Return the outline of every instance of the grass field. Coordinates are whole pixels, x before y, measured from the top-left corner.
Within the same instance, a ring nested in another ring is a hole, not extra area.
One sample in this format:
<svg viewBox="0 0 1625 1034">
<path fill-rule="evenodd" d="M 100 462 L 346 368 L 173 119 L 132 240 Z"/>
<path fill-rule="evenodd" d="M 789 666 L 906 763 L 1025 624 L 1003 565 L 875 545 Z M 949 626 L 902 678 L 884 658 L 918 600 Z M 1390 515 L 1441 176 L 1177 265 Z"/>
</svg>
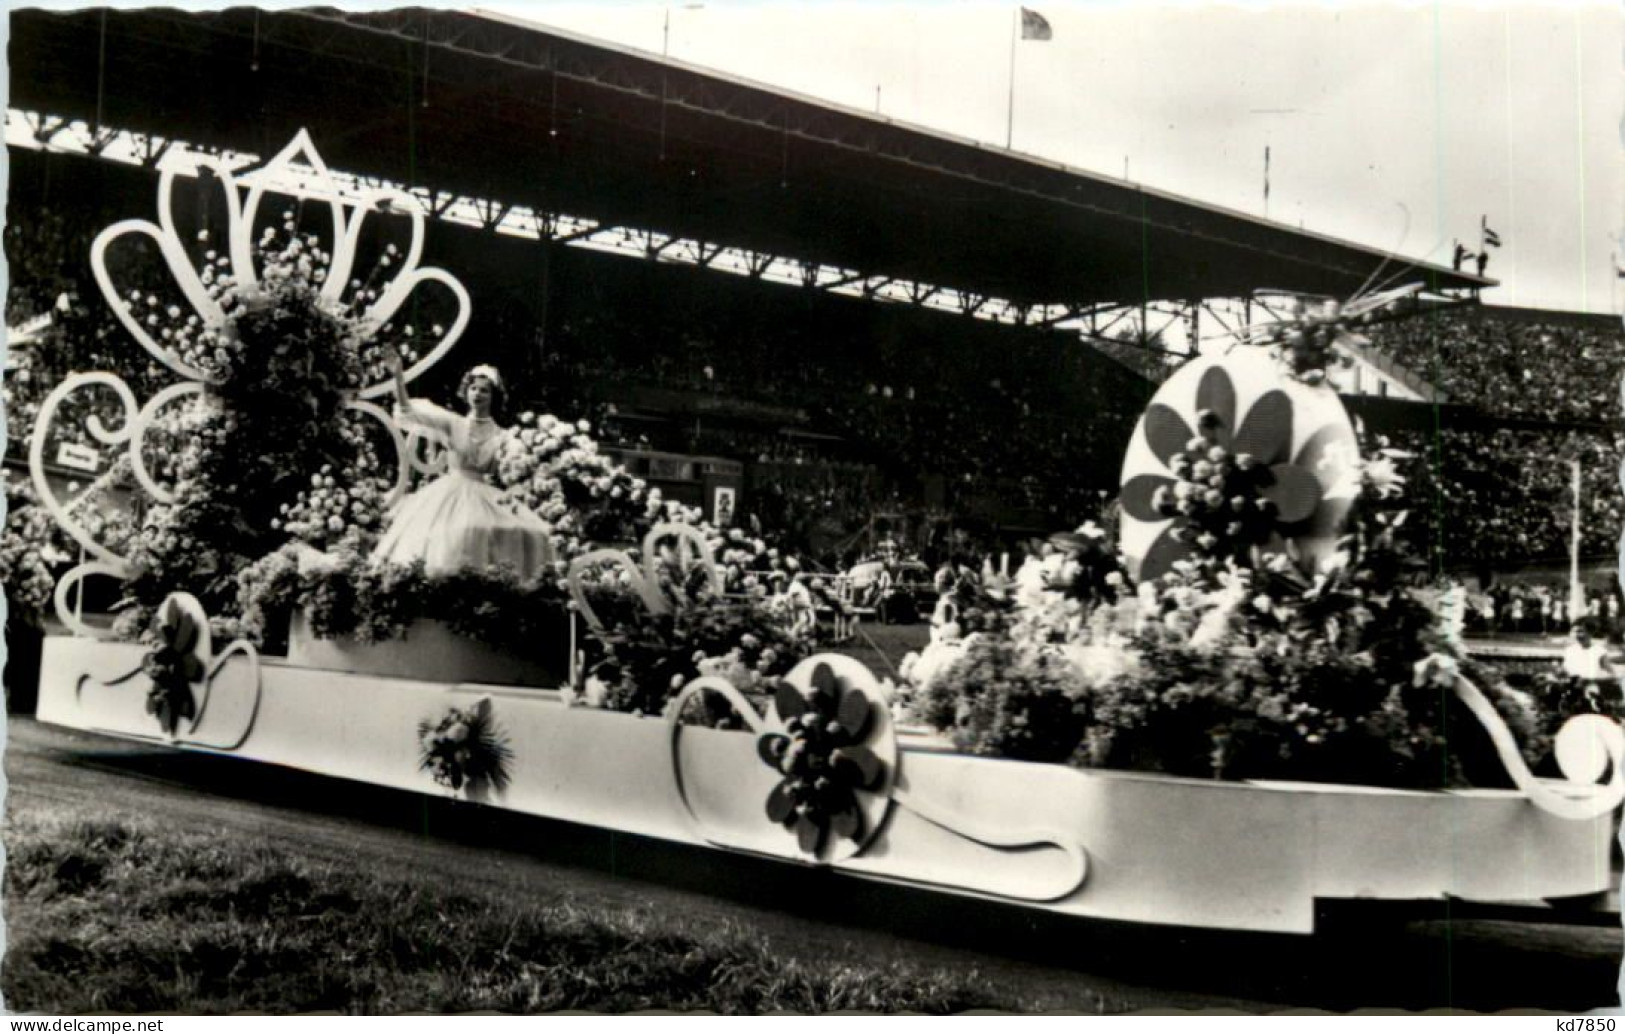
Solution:
<svg viewBox="0 0 1625 1034">
<path fill-rule="evenodd" d="M 861 624 L 853 638 L 834 650 L 864 662 L 876 676 L 896 678 L 897 669 L 907 653 L 920 651 L 929 641 L 930 626 L 925 622 L 905 625 Z"/>
<path fill-rule="evenodd" d="M 864 1011 L 946 1013 L 975 1009 L 1017 1010 L 1019 1004 L 978 972 L 942 971 L 901 961 L 870 965 L 846 959 L 815 964 L 777 957 L 762 938 L 734 922 L 695 928 L 644 909 L 603 907 L 579 900 L 510 901 L 419 880 L 380 878 L 344 865 L 306 861 L 266 843 L 227 841 L 141 822 L 87 812 L 48 818 L 14 817 L 7 827 L 6 901 L 9 942 L 3 969 L 6 1005 L 11 1011 L 220 1013 L 237 1011 L 382 1013 L 492 1010 L 520 1013 L 572 1010 L 616 1012 L 650 1009 L 731 1013 Z"/>
</svg>

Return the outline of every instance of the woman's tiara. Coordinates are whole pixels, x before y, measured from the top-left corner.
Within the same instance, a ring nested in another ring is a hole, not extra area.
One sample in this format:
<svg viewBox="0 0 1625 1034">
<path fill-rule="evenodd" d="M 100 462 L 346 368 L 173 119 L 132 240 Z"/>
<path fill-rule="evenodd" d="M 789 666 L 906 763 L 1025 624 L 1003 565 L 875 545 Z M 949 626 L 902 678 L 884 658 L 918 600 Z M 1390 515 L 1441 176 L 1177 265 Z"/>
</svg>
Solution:
<svg viewBox="0 0 1625 1034">
<path fill-rule="evenodd" d="M 465 382 L 477 377 L 483 377 L 490 381 L 498 390 L 505 390 L 505 386 L 499 371 L 493 366 L 486 364 L 481 364 L 470 369 L 465 376 Z"/>
</svg>

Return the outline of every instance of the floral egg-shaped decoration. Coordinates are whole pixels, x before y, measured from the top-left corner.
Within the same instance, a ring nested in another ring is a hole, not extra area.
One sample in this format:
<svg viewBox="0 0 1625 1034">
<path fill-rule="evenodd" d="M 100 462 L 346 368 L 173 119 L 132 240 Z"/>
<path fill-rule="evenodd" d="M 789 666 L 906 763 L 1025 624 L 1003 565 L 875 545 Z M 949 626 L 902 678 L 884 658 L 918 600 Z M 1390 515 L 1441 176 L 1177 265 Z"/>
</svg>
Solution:
<svg viewBox="0 0 1625 1034">
<path fill-rule="evenodd" d="M 1308 576 L 1332 557 L 1359 489 L 1360 465 L 1356 433 L 1336 392 L 1324 385 L 1311 386 L 1290 377 L 1279 362 L 1262 349 L 1240 348 L 1224 356 L 1195 358 L 1160 387 L 1137 426 L 1125 456 L 1121 482 L 1121 546 L 1131 575 L 1142 582 L 1160 578 L 1177 562 L 1198 553 L 1255 558 L 1284 553 Z"/>
</svg>

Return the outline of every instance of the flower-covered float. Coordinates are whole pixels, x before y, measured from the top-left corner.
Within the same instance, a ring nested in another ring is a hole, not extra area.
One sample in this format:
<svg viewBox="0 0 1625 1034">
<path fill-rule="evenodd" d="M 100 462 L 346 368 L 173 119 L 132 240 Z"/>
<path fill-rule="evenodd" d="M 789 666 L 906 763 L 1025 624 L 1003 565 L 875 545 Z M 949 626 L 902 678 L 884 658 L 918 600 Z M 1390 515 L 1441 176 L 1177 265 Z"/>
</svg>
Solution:
<svg viewBox="0 0 1625 1034">
<path fill-rule="evenodd" d="M 1190 363 L 1158 392 L 1127 449 L 1120 547 L 1093 525 L 1006 584 L 961 587 L 954 622 L 893 686 L 848 656 L 821 651 L 793 592 L 769 596 L 772 551 L 719 533 L 601 457 L 586 426 L 526 413 L 508 436 L 494 476 L 506 505 L 528 508 L 551 524 L 557 564 L 528 581 L 497 569 L 441 575 L 371 563 L 368 548 L 414 478 L 437 471 L 435 444 L 402 435 L 381 405 L 388 348 L 408 357 L 408 380 L 433 368 L 468 324 L 469 296 L 449 273 L 422 266 L 423 212 L 407 193 L 344 194 L 303 134 L 272 162 L 244 178 L 215 163 L 221 233 L 190 227 L 171 204 L 173 173 L 159 183 L 160 222 L 110 226 L 92 249 L 94 273 L 120 321 L 155 363 L 180 378 L 139 404 L 123 378 L 104 372 L 71 375 L 42 402 L 29 456 L 40 506 L 87 557 L 55 583 L 55 611 L 70 633 L 46 639 L 37 717 L 64 726 L 269 762 L 412 791 L 456 794 L 491 806 L 1081 917 L 1306 933 L 1321 899 L 1526 901 L 1582 898 L 1608 890 L 1614 811 L 1625 796 L 1625 737 L 1611 718 L 1580 714 L 1548 736 L 1552 716 L 1471 663 L 1405 577 L 1392 542 L 1399 482 L 1391 455 L 1366 458 L 1334 392 L 1297 366 L 1256 346 Z M 93 440 L 120 453 L 97 482 L 132 482 L 146 499 L 132 519 L 92 515 L 105 493 L 58 500 L 42 463 L 65 400 L 88 391 L 102 402 L 78 409 Z M 125 602 L 112 621 L 96 621 L 71 604 L 89 578 L 118 579 Z M 170 278 L 143 280 L 142 254 L 118 255 L 131 240 L 153 245 Z"/>
</svg>

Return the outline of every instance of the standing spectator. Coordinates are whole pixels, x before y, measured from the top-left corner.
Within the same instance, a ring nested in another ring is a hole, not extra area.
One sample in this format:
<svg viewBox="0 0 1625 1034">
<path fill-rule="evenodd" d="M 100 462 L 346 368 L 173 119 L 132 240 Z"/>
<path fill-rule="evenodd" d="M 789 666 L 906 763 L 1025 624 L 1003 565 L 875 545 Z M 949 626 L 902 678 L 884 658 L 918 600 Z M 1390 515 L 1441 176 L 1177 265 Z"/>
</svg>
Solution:
<svg viewBox="0 0 1625 1034">
<path fill-rule="evenodd" d="M 1589 632 L 1584 625 L 1577 624 L 1573 630 L 1571 643 L 1564 652 L 1562 664 L 1566 674 L 1593 683 L 1612 677 L 1614 673 L 1612 664 L 1608 657 L 1604 645 L 1593 640 Z"/>
</svg>

